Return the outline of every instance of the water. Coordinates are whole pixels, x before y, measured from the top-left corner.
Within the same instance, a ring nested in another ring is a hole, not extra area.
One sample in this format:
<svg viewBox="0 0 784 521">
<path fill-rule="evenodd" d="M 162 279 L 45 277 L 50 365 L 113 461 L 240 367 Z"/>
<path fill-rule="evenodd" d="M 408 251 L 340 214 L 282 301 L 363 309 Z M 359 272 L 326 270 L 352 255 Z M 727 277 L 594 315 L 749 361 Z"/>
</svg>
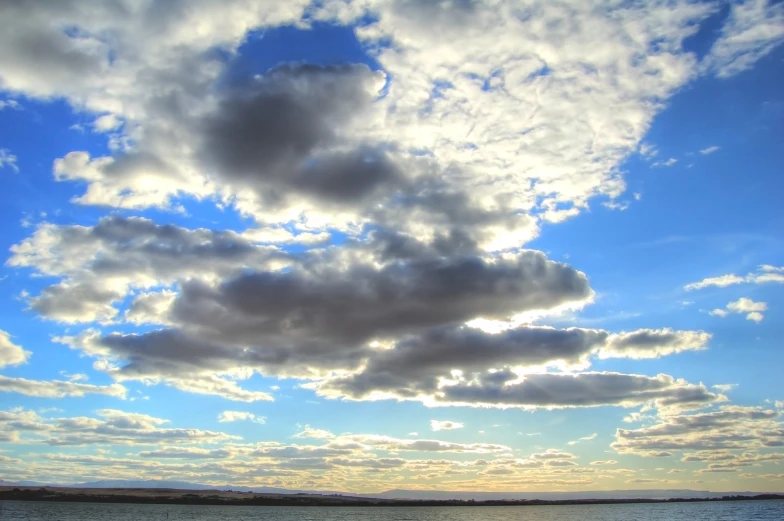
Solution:
<svg viewBox="0 0 784 521">
<path fill-rule="evenodd" d="M 238 521 L 262 520 L 267 521 L 531 521 L 765 521 L 784 521 L 784 501 L 751 501 L 700 503 L 602 505 L 558 506 L 440 507 L 257 507 L 78 503 L 0 501 L 0 520 L 47 521 Z"/>
</svg>

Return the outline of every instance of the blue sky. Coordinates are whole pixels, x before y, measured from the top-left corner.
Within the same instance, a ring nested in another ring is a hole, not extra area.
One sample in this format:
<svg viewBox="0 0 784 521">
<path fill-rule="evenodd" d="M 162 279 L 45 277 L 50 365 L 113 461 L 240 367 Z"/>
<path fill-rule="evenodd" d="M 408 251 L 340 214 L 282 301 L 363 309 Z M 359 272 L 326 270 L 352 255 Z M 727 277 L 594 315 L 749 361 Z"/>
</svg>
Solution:
<svg viewBox="0 0 784 521">
<path fill-rule="evenodd" d="M 402 489 L 523 491 L 664 488 L 784 491 L 780 338 L 784 314 L 784 215 L 780 204 L 784 127 L 784 4 L 764 1 L 667 3 L 374 1 L 270 2 L 139 2 L 116 0 L 90 13 L 76 2 L 0 7 L 0 163 L 3 266 L 0 275 L 0 480 L 73 483 L 101 479 L 167 479 L 212 484 L 362 492 Z"/>
</svg>

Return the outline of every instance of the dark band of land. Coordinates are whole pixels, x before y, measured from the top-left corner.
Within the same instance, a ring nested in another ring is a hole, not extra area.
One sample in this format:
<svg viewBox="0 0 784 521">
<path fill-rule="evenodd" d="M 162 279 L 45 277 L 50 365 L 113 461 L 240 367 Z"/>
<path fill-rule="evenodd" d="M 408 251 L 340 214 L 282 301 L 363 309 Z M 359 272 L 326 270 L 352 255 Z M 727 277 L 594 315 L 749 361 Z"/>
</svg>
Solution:
<svg viewBox="0 0 784 521">
<path fill-rule="evenodd" d="M 784 500 L 784 494 L 735 495 L 710 498 L 681 498 L 653 499 L 649 498 L 629 499 L 505 500 L 419 500 L 374 498 L 345 495 L 294 494 L 265 494 L 249 492 L 237 492 L 218 490 L 199 490 L 124 488 L 99 489 L 55 487 L 0 487 L 0 500 L 71 502 L 208 505 L 253 506 L 292 506 L 385 507 L 446 506 L 500 506 L 622 504 L 766 500 Z"/>
</svg>

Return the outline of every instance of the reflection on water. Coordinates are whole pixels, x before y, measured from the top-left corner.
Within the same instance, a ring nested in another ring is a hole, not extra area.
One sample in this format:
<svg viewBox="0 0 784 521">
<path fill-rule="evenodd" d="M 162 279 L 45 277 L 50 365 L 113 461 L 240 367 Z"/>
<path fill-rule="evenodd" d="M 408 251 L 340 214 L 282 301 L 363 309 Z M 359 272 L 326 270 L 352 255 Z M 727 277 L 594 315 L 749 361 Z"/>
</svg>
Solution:
<svg viewBox="0 0 784 521">
<path fill-rule="evenodd" d="M 0 520 L 49 521 L 199 521 L 203 520 L 228 521 L 262 520 L 267 521 L 498 521 L 682 521 L 784 521 L 784 501 L 753 501 L 697 503 L 555 506 L 441 507 L 253 507 L 211 506 L 25 502 L 7 501 L 0 503 Z"/>
</svg>

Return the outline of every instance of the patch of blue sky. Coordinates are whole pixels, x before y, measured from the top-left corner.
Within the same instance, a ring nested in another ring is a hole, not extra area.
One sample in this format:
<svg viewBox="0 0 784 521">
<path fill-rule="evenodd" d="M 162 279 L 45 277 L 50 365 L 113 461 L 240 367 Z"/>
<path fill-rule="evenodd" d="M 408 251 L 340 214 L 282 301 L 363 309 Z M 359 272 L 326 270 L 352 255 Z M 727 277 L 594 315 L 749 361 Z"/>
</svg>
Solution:
<svg viewBox="0 0 784 521">
<path fill-rule="evenodd" d="M 784 120 L 767 117 L 766 113 L 784 102 L 784 95 L 770 75 L 784 79 L 779 63 L 784 57 L 784 50 L 780 49 L 761 61 L 757 68 L 727 79 L 705 78 L 674 96 L 654 123 L 644 141 L 659 151 L 655 159 L 633 155 L 620 168 L 626 172 L 628 208 L 619 219 L 618 212 L 593 203 L 591 211 L 559 225 L 546 225 L 531 247 L 543 249 L 588 274 L 598 300 L 576 316 L 573 323 L 616 331 L 644 327 L 706 330 L 714 334 L 708 351 L 685 353 L 646 362 L 645 374 L 663 372 L 706 384 L 741 383 L 732 400 L 752 403 L 760 396 L 774 396 L 775 371 L 784 361 L 775 344 L 783 333 L 784 301 L 776 284 L 760 285 L 748 284 L 686 292 L 682 286 L 708 277 L 732 273 L 745 275 L 763 264 L 784 265 L 784 243 L 780 231 L 784 226 L 784 209 L 781 205 L 781 166 L 784 162 Z M 769 305 L 763 321 L 757 324 L 736 313 L 724 318 L 708 315 L 708 311 L 722 307 L 744 296 Z M 639 372 L 639 362 L 624 360 L 596 361 L 595 369 Z M 652 162 L 669 158 L 679 160 L 670 167 L 651 168 Z M 711 153 L 700 153 L 714 146 L 720 149 Z M 639 202 L 630 197 L 634 193 L 642 194 Z M 759 364 L 762 357 L 771 363 Z"/>
</svg>

